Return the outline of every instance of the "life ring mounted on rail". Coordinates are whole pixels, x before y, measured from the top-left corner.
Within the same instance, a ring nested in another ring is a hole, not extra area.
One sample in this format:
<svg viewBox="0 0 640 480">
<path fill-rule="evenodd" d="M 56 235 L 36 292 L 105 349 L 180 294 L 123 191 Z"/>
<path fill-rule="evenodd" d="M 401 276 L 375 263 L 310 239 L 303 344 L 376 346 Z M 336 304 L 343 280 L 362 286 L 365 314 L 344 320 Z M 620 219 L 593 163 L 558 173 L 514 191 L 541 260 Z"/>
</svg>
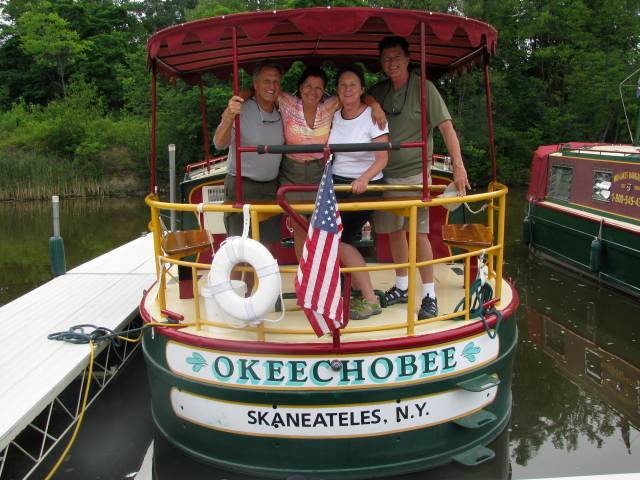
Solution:
<svg viewBox="0 0 640 480">
<path fill-rule="evenodd" d="M 249 205 L 244 205 L 243 209 L 244 213 L 245 226 L 242 237 L 230 237 L 221 246 L 214 256 L 208 279 L 209 291 L 214 297 L 219 308 L 230 317 L 239 320 L 244 324 L 260 322 L 281 296 L 281 277 L 278 264 L 267 248 L 259 242 L 248 237 Z M 247 263 L 254 269 L 259 280 L 259 284 L 255 293 L 249 297 L 242 297 L 234 291 L 230 276 L 233 269 L 238 263 Z"/>
</svg>

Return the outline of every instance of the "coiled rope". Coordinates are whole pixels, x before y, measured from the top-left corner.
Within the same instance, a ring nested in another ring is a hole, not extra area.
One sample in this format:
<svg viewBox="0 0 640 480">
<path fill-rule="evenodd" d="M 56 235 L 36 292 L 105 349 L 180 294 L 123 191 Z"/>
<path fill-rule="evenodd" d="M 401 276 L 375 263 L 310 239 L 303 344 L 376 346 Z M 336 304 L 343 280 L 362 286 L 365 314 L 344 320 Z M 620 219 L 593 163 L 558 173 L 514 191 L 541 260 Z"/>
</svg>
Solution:
<svg viewBox="0 0 640 480">
<path fill-rule="evenodd" d="M 195 325 L 195 323 L 177 323 L 149 322 L 140 327 L 117 332 L 107 328 L 89 324 L 83 324 L 70 327 L 68 330 L 50 334 L 46 337 L 50 340 L 62 341 L 74 344 L 88 344 L 90 348 L 88 369 L 81 407 L 73 433 L 67 445 L 50 471 L 45 478 L 45 480 L 50 480 L 55 474 L 74 443 L 84 417 L 88 400 L 95 357 L 95 350 L 96 344 L 105 341 L 113 341 L 115 346 L 119 345 L 119 340 L 136 343 L 142 339 L 143 329 L 156 326 L 172 328 L 182 328 Z M 131 338 L 126 335 L 140 331 L 140 335 L 136 338 Z M 85 329 L 93 329 L 90 331 L 85 331 Z"/>
</svg>

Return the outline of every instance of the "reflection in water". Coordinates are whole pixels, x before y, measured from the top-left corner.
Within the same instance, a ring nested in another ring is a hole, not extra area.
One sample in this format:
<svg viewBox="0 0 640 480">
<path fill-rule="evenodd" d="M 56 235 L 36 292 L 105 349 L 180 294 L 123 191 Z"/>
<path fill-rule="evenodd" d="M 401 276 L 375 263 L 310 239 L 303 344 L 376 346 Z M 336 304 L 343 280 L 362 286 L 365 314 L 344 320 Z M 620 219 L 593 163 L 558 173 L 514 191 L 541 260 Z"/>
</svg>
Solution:
<svg viewBox="0 0 640 480">
<path fill-rule="evenodd" d="M 245 473 L 236 473 L 215 468 L 182 453 L 175 447 L 161 434 L 157 433 L 154 440 L 154 480 L 171 480 L 179 478 L 215 480 L 260 480 L 256 477 L 249 476 Z M 387 477 L 379 480 L 446 480 L 450 479 L 463 480 L 509 480 L 511 476 L 511 469 L 509 459 L 509 434 L 507 428 L 487 447 L 495 452 L 495 457 L 475 467 L 469 467 L 454 463 L 430 470 L 399 476 Z M 292 475 L 288 477 L 282 477 L 282 480 L 321 480 L 323 476 L 311 475 Z M 350 447 L 345 443 L 345 449 Z"/>
<path fill-rule="evenodd" d="M 515 478 L 537 474 L 619 473 L 637 470 L 640 442 L 640 325 L 640 302 L 535 259 L 521 243 L 518 230 L 521 226 L 524 196 L 511 195 L 507 258 L 510 264 L 506 268 L 507 274 L 514 277 L 522 301 L 517 315 L 521 338 L 515 362 L 514 391 L 514 409 L 512 419 L 511 446 Z M 572 454 L 585 464 L 577 464 L 565 455 Z M 564 457 L 548 453 L 555 450 L 565 451 Z M 596 463 L 598 471 L 590 469 Z"/>
<path fill-rule="evenodd" d="M 48 248 L 48 240 L 52 233 L 52 215 L 50 202 L 35 202 L 15 203 L 0 203 L 0 306 L 51 279 L 51 269 Z M 148 211 L 141 199 L 117 198 L 91 200 L 83 199 L 62 199 L 60 204 L 61 234 L 64 240 L 67 270 L 139 236 L 145 230 L 148 222 Z"/>
<path fill-rule="evenodd" d="M 515 317 L 519 323 L 520 339 L 515 361 L 512 420 L 508 431 L 493 443 L 497 458 L 476 469 L 452 465 L 410 477 L 414 479 L 464 478 L 466 472 L 478 479 L 508 479 L 513 466 L 513 478 L 524 478 L 634 472 L 640 464 L 640 377 L 640 303 L 534 259 L 520 240 L 525 194 L 524 189 L 510 189 L 505 275 L 513 278 L 521 298 L 521 306 Z M 11 204 L 0 204 L 0 304 L 51 278 L 47 242 L 51 234 L 51 211 L 49 203 L 31 203 L 19 208 Z M 148 213 L 140 199 L 111 199 L 102 201 L 62 200 L 62 229 L 69 268 L 100 254 L 135 237 L 146 228 Z M 124 381 L 130 373 L 123 371 L 122 380 L 115 379 L 110 388 L 127 408 L 138 408 L 141 419 L 149 419 L 148 394 L 134 392 Z M 122 478 L 125 472 L 115 464 L 95 466 L 95 443 L 88 440 L 78 443 L 88 458 L 93 458 L 87 471 L 75 466 L 79 478 Z M 94 433 L 87 436 L 104 443 L 104 450 L 115 448 L 122 453 L 122 433 Z M 139 442 L 124 449 L 136 465 L 142 457 L 149 442 Z M 167 478 L 189 478 L 183 475 L 170 477 L 174 450 L 169 450 L 166 458 Z M 109 421 L 115 425 L 123 416 L 115 415 Z M 136 403 L 129 395 L 148 399 Z M 207 478 L 235 478 L 227 474 Z M 141 372 L 136 379 L 146 377 Z"/>
</svg>

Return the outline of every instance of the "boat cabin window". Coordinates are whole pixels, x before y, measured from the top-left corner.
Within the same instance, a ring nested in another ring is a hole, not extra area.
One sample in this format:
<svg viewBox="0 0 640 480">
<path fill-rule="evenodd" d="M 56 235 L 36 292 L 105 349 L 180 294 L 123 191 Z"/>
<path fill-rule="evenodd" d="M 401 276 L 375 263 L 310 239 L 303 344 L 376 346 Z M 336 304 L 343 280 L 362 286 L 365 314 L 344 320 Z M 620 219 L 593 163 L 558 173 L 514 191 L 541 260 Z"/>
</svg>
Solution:
<svg viewBox="0 0 640 480">
<path fill-rule="evenodd" d="M 226 229 L 224 225 L 224 214 L 221 212 L 203 212 L 202 217 L 204 221 L 204 228 L 211 234 L 226 234 Z M 202 202 L 205 204 L 222 204 L 224 201 L 224 185 L 210 185 L 202 187 Z"/>
<path fill-rule="evenodd" d="M 571 187 L 572 183 L 573 169 L 572 167 L 560 165 L 553 165 L 551 168 L 551 172 L 549 177 L 547 189 L 548 196 L 555 199 L 568 201 L 570 197 Z"/>
<path fill-rule="evenodd" d="M 611 202 L 611 191 L 613 175 L 613 172 L 600 170 L 595 170 L 594 174 L 593 193 L 592 197 L 595 200 L 608 203 Z"/>
<path fill-rule="evenodd" d="M 224 186 L 220 185 L 216 185 L 212 186 L 204 186 L 202 189 L 202 199 L 204 203 L 209 204 L 220 204 L 224 202 Z"/>
</svg>

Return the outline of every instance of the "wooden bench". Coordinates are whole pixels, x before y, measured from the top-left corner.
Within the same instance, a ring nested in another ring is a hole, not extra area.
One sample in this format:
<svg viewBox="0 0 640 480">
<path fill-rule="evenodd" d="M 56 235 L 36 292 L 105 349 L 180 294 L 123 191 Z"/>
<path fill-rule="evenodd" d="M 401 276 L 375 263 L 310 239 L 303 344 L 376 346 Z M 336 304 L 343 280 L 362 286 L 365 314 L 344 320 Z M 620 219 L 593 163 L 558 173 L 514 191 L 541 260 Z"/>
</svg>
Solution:
<svg viewBox="0 0 640 480">
<path fill-rule="evenodd" d="M 207 230 L 187 230 L 183 231 L 169 232 L 162 238 L 161 247 L 167 256 L 177 259 L 181 259 L 190 256 L 205 252 L 211 247 L 210 235 Z M 178 266 L 179 298 L 184 299 L 193 298 L 192 276 L 192 272 L 191 268 L 183 266 Z"/>
<path fill-rule="evenodd" d="M 211 246 L 209 233 L 205 230 L 184 230 L 186 231 L 169 232 L 163 237 L 161 245 L 164 252 L 171 257 L 180 258 L 200 253 L 207 250 Z"/>
<path fill-rule="evenodd" d="M 492 246 L 492 231 L 486 226 L 482 224 L 446 224 L 442 226 L 441 234 L 443 242 L 450 247 L 459 248 L 468 252 L 480 250 L 484 248 L 488 248 Z M 472 280 L 477 273 L 475 262 L 471 262 L 470 275 Z"/>
<path fill-rule="evenodd" d="M 444 243 L 452 247 L 460 248 L 464 250 L 471 251 L 487 248 L 492 246 L 492 231 L 486 226 L 482 224 L 447 224 L 442 226 L 442 238 Z"/>
</svg>

